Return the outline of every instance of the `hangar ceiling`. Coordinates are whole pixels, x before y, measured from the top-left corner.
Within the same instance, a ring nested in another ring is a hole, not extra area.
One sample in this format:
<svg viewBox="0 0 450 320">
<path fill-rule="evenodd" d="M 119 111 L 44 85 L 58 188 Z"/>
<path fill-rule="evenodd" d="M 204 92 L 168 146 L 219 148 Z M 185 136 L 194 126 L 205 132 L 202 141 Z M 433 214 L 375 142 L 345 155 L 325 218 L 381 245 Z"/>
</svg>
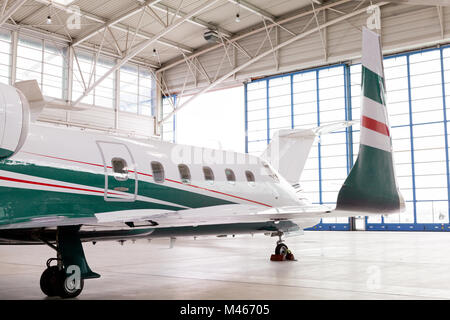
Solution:
<svg viewBox="0 0 450 320">
<path fill-rule="evenodd" d="M 381 1 L 347 0 L 106 0 L 99 1 L 83 0 L 4 0 L 0 5 L 0 22 L 4 28 L 41 36 L 71 47 L 73 51 L 86 50 L 116 58 L 116 63 L 109 72 L 86 89 L 85 96 L 108 76 L 127 62 L 132 62 L 152 68 L 159 88 L 163 94 L 191 95 L 183 105 L 176 107 L 181 108 L 198 94 L 219 87 L 236 85 L 253 77 L 263 76 L 344 61 L 356 62 L 360 54 L 360 33 L 369 16 L 368 7 L 375 5 L 381 9 L 381 33 L 385 53 L 390 53 L 449 42 L 450 0 L 403 0 Z M 216 36 L 209 42 L 205 40 L 204 33 L 210 29 Z M 72 99 L 72 106 L 81 101 L 82 97 Z"/>
</svg>

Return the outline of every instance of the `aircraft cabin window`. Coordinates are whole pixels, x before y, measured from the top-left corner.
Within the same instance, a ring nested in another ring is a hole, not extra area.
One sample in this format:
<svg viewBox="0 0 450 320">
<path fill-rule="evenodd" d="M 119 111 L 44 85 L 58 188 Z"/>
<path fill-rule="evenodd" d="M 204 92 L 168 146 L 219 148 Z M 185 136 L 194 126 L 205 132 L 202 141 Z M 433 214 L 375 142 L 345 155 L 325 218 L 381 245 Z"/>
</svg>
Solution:
<svg viewBox="0 0 450 320">
<path fill-rule="evenodd" d="M 121 158 L 113 158 L 111 161 L 112 167 L 114 174 L 114 176 L 117 181 L 124 181 L 128 180 L 128 169 L 127 164 L 125 160 Z"/>
<path fill-rule="evenodd" d="M 181 164 L 179 164 L 178 167 L 180 175 L 180 176 L 182 183 L 189 184 L 191 181 L 191 176 L 190 171 L 187 165 Z"/>
<path fill-rule="evenodd" d="M 156 183 L 163 183 L 165 180 L 165 176 L 164 169 L 163 165 L 159 162 L 155 161 L 152 161 L 151 164 L 153 178 Z"/>
<path fill-rule="evenodd" d="M 232 170 L 228 168 L 225 171 L 226 177 L 229 183 L 234 184 L 236 180 L 235 174 L 234 174 L 233 170 Z"/>
<path fill-rule="evenodd" d="M 203 171 L 205 180 L 212 184 L 214 181 L 214 174 L 211 168 L 205 166 L 204 168 L 203 166 Z"/>
<path fill-rule="evenodd" d="M 249 185 L 254 186 L 255 186 L 255 177 L 253 173 L 254 172 L 252 172 L 248 170 L 246 171 L 245 172 L 245 173 L 247 180 L 249 184 Z"/>
</svg>

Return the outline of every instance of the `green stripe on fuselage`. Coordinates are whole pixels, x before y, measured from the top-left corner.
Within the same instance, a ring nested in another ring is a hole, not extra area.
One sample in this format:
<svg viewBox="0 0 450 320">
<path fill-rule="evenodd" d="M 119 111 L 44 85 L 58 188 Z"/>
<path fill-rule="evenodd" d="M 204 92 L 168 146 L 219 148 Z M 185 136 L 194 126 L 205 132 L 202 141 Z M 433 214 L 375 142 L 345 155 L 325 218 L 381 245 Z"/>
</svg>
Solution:
<svg viewBox="0 0 450 320">
<path fill-rule="evenodd" d="M 2 214 L 10 218 L 16 215 L 21 217 L 45 214 L 44 208 L 48 208 L 47 213 L 56 214 L 72 215 L 77 217 L 92 216 L 93 213 L 136 209 L 157 209 L 180 210 L 175 204 L 191 208 L 198 208 L 234 203 L 225 200 L 179 189 L 169 187 L 165 185 L 142 181 L 138 181 L 138 195 L 144 196 L 172 203 L 175 206 L 165 205 L 159 205 L 155 203 L 142 201 L 130 202 L 105 202 L 103 195 L 85 195 L 66 192 L 58 192 L 34 190 L 28 190 L 25 183 L 23 188 L 0 188 L 0 221 Z M 105 185 L 105 177 L 103 172 L 98 173 L 73 170 L 66 168 L 57 168 L 26 163 L 17 161 L 5 160 L 0 163 L 0 170 L 64 182 L 103 189 Z M 29 196 L 33 196 L 36 200 L 31 207 L 22 203 L 29 201 Z M 40 209 L 33 210 L 34 206 Z M 135 179 L 130 179 L 133 183 Z"/>
<path fill-rule="evenodd" d="M 93 217 L 95 213 L 129 210 L 146 209 L 179 210 L 179 208 L 160 204 L 141 201 L 129 202 L 108 202 L 104 200 L 103 196 L 87 195 L 61 192 L 4 187 L 0 187 L 0 225 L 16 223 L 29 221 L 32 218 L 47 216 L 65 216 L 69 218 L 78 218 Z"/>
<path fill-rule="evenodd" d="M 0 159 L 5 159 L 11 157 L 14 153 L 15 152 L 6 149 L 0 148 Z"/>
<path fill-rule="evenodd" d="M 380 76 L 369 69 L 363 66 L 362 67 L 362 83 L 361 83 L 363 95 L 368 98 L 377 102 L 383 105 L 386 105 L 385 100 L 385 94 L 384 79 Z"/>
</svg>

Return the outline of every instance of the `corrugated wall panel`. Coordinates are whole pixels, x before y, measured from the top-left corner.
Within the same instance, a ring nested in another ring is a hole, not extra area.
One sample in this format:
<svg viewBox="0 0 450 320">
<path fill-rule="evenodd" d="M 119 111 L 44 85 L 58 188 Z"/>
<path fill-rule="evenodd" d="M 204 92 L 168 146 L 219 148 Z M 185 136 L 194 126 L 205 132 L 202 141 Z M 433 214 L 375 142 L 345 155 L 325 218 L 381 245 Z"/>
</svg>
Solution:
<svg viewBox="0 0 450 320">
<path fill-rule="evenodd" d="M 72 111 L 68 112 L 64 110 L 52 109 L 44 109 L 38 120 L 64 123 L 67 121 L 76 126 L 96 127 L 100 129 L 115 129 L 115 112 L 111 109 L 96 107 L 92 107 L 82 111 Z M 153 133 L 153 119 L 150 117 L 124 112 L 119 112 L 118 130 L 123 131 L 128 131 L 131 135 L 135 134 L 139 136 L 150 137 Z"/>
<path fill-rule="evenodd" d="M 135 133 L 139 135 L 146 136 L 151 136 L 153 133 L 153 119 L 149 117 L 135 115 L 130 113 L 120 112 L 119 115 L 119 129 L 128 131 L 131 133 Z"/>
<path fill-rule="evenodd" d="M 70 121 L 77 123 L 85 123 L 91 125 L 109 128 L 114 128 L 114 124 L 115 120 L 114 111 L 110 109 L 98 107 L 93 107 L 88 110 L 80 111 L 73 111 L 69 113 Z"/>
</svg>

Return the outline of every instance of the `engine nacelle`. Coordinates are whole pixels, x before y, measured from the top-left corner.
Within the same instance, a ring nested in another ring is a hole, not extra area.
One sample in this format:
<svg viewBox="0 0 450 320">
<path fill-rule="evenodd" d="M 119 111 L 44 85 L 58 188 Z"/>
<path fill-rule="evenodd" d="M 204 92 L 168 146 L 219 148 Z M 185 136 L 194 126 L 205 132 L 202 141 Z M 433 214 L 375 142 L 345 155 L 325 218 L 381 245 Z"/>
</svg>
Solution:
<svg viewBox="0 0 450 320">
<path fill-rule="evenodd" d="M 6 159 L 12 156 L 19 151 L 25 142 L 28 133 L 30 118 L 30 109 L 28 101 L 21 91 L 12 86 L 0 84 L 0 160 Z"/>
</svg>

